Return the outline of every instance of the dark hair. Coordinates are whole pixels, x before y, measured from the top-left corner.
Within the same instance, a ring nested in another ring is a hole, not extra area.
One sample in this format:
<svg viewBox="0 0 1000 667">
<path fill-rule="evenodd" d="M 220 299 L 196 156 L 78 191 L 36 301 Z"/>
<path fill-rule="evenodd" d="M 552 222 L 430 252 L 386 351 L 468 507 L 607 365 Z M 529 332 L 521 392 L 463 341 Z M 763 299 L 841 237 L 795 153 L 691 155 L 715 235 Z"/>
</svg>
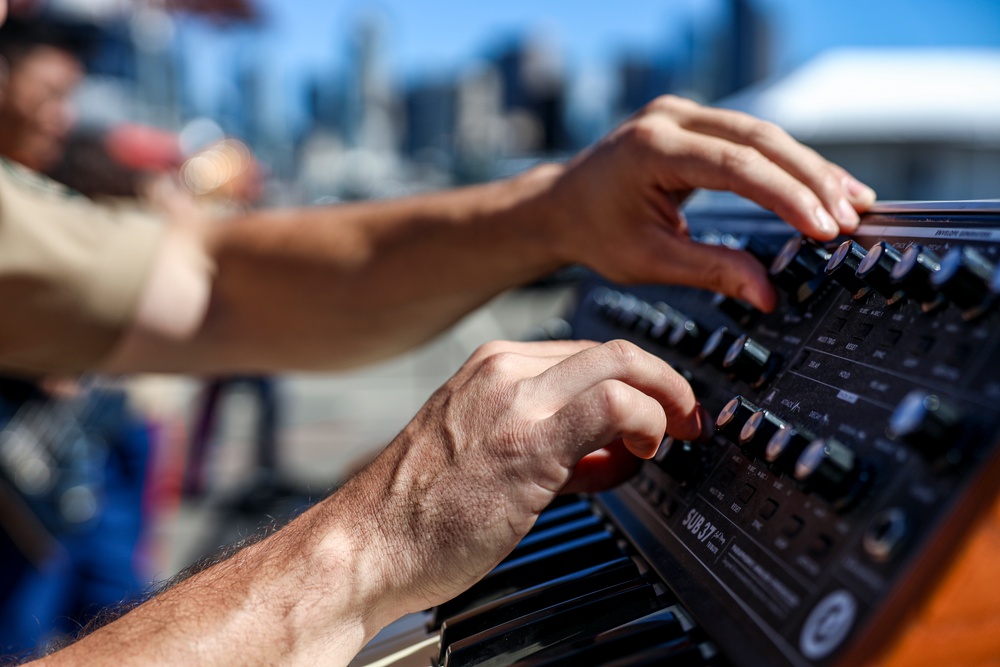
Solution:
<svg viewBox="0 0 1000 667">
<path fill-rule="evenodd" d="M 71 54 L 82 60 L 86 58 L 92 43 L 93 26 L 46 17 L 37 17 L 29 19 L 14 17 L 8 17 L 7 21 L 0 27 L 0 55 L 12 68 L 21 59 L 35 49 L 44 46 L 56 48 Z"/>
</svg>

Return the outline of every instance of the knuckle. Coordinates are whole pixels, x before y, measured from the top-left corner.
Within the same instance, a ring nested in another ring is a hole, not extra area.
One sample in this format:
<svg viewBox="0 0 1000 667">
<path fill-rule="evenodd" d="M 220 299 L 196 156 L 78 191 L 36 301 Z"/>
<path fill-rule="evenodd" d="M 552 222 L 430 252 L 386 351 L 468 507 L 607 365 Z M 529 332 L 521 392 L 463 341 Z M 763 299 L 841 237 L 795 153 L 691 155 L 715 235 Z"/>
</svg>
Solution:
<svg viewBox="0 0 1000 667">
<path fill-rule="evenodd" d="M 602 349 L 619 368 L 624 369 L 635 363 L 638 357 L 639 352 L 639 348 L 632 343 L 621 339 L 614 339 L 603 344 Z"/>
<path fill-rule="evenodd" d="M 600 408 L 608 420 L 615 422 L 623 420 L 631 411 L 632 397 L 631 393 L 626 385 L 618 381 L 605 381 L 598 385 L 598 397 L 600 401 Z"/>
<path fill-rule="evenodd" d="M 777 144 L 784 140 L 787 136 L 786 132 L 781 128 L 775 124 L 770 122 L 747 117 L 749 124 L 748 134 L 751 142 L 758 145 L 772 145 Z"/>
<path fill-rule="evenodd" d="M 481 372 L 489 376 L 507 377 L 513 374 L 513 370 L 517 363 L 516 356 L 518 356 L 513 353 L 505 351 L 492 354 L 484 359 L 481 365 Z"/>
<path fill-rule="evenodd" d="M 723 149 L 720 157 L 721 165 L 725 172 L 731 174 L 744 174 L 753 170 L 761 161 L 762 157 L 758 151 L 748 146 L 734 144 L 730 144 Z"/>
</svg>

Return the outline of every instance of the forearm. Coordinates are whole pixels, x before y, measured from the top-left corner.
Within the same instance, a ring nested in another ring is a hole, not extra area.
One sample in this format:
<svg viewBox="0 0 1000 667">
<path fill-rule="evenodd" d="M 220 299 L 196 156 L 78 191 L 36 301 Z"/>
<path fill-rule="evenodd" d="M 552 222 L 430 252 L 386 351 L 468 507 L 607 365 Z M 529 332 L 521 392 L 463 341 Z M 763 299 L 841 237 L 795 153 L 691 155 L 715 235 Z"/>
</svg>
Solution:
<svg viewBox="0 0 1000 667">
<path fill-rule="evenodd" d="M 355 497 L 348 508 L 335 496 L 320 504 L 277 533 L 184 580 L 70 646 L 33 664 L 53 666 L 107 664 L 136 665 L 316 665 L 344 665 L 390 619 L 383 611 L 386 598 L 375 593 L 383 579 L 371 554 L 376 551 L 371 534 L 372 512 L 362 512 Z"/>
<path fill-rule="evenodd" d="M 157 339 L 147 333 L 140 354 L 121 355 L 107 364 L 107 370 L 202 371 L 338 368 L 361 364 L 389 356 L 426 341 L 501 291 L 547 274 L 565 263 L 555 240 L 566 235 L 555 232 L 554 210 L 546 196 L 561 167 L 546 165 L 511 180 L 406 199 L 303 209 L 259 212 L 209 227 L 203 242 L 215 267 L 208 308 L 199 326 L 190 336 Z"/>
</svg>

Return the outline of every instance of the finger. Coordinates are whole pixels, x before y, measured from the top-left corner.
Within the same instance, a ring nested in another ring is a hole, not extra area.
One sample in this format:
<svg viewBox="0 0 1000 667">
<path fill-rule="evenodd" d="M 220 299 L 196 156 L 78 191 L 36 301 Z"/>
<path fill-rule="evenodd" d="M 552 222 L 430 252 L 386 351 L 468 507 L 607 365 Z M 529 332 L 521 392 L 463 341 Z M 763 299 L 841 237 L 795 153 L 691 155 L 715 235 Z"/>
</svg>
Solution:
<svg viewBox="0 0 1000 667">
<path fill-rule="evenodd" d="M 665 283 L 692 286 L 716 292 L 751 303 L 755 307 L 765 312 L 771 312 L 776 304 L 776 296 L 766 270 L 759 262 L 747 253 L 720 245 L 709 245 L 669 235 L 663 235 L 664 247 L 659 251 L 664 259 L 658 263 L 656 279 Z"/>
<path fill-rule="evenodd" d="M 585 456 L 619 439 L 630 452 L 642 458 L 651 458 L 662 440 L 667 426 L 664 410 L 656 400 L 636 388 L 617 380 L 604 380 L 577 395 L 553 415 L 539 423 L 540 436 L 554 448 L 552 454 L 561 465 L 571 470 Z"/>
<path fill-rule="evenodd" d="M 532 389 L 535 395 L 544 398 L 554 410 L 593 388 L 609 381 L 618 381 L 638 390 L 658 403 L 666 417 L 670 434 L 680 433 L 683 440 L 699 437 L 701 430 L 696 400 L 689 384 L 664 361 L 633 344 L 622 340 L 615 340 L 585 350 L 554 366 L 532 380 Z"/>
<path fill-rule="evenodd" d="M 874 192 L 857 182 L 842 169 L 837 168 L 812 149 L 801 144 L 778 126 L 739 112 L 702 107 L 682 113 L 677 122 L 685 129 L 753 147 L 815 192 L 827 210 L 845 231 L 854 231 L 860 220 L 854 203 L 862 210 L 874 203 Z"/>
<path fill-rule="evenodd" d="M 492 359 L 490 363 L 499 366 L 498 370 L 516 373 L 518 378 L 539 374 L 547 368 L 580 351 L 596 346 L 598 342 L 583 340 L 568 340 L 528 342 L 506 341 L 489 341 L 477 348 L 469 358 L 447 383 L 454 388 L 462 385 L 482 369 L 484 363 Z M 515 368 L 518 362 L 522 365 L 520 370 Z"/>
<path fill-rule="evenodd" d="M 840 228 L 818 197 L 815 192 L 753 147 L 714 137 L 683 131 L 671 133 L 670 162 L 662 172 L 664 178 L 685 178 L 687 187 L 702 187 L 719 190 L 729 190 L 754 201 L 773 212 L 807 235 L 826 240 L 834 239 L 840 232 Z M 665 183 L 664 187 L 670 188 L 673 184 Z"/>
<path fill-rule="evenodd" d="M 589 493 L 601 491 L 615 487 L 633 476 L 640 468 L 642 460 L 630 452 L 619 439 L 609 445 L 583 457 L 574 468 L 572 476 L 559 493 Z"/>
</svg>

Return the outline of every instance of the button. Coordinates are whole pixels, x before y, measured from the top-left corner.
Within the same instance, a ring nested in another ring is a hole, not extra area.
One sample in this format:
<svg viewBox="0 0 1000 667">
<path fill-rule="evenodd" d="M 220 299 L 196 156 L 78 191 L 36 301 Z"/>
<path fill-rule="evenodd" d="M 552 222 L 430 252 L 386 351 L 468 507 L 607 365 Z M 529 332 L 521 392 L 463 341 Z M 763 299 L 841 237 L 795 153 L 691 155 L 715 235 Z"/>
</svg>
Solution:
<svg viewBox="0 0 1000 667">
<path fill-rule="evenodd" d="M 855 498 L 859 490 L 858 486 L 861 479 L 862 468 L 857 457 L 851 449 L 832 438 L 815 440 L 807 446 L 796 462 L 794 476 L 807 491 L 818 495 L 841 509 Z"/>
<path fill-rule="evenodd" d="M 707 363 L 717 368 L 722 368 L 722 364 L 731 345 L 737 340 L 739 334 L 728 328 L 723 326 L 716 329 L 708 338 L 698 356 L 699 360 Z"/>
<path fill-rule="evenodd" d="M 808 555 L 816 559 L 822 558 L 830 552 L 832 545 L 832 540 L 828 535 L 820 534 L 813 538 L 810 542 L 807 548 Z"/>
<path fill-rule="evenodd" d="M 779 507 L 778 502 L 768 497 L 759 509 L 759 515 L 765 519 L 769 519 L 773 517 Z"/>
<path fill-rule="evenodd" d="M 713 300 L 712 305 L 738 325 L 743 326 L 748 326 L 759 312 L 755 307 L 745 301 L 740 300 L 729 297 L 723 294 L 718 294 Z"/>
<path fill-rule="evenodd" d="M 957 445 L 963 430 L 964 419 L 961 412 L 947 401 L 934 394 L 927 393 L 920 390 L 914 390 L 905 396 L 893 412 L 885 434 L 891 440 L 904 442 L 915 448 L 929 461 L 936 464 L 956 464 L 961 458 L 961 451 Z"/>
<path fill-rule="evenodd" d="M 860 324 L 853 333 L 852 337 L 857 340 L 865 340 L 868 336 L 874 329 L 873 325 L 867 324 Z"/>
<path fill-rule="evenodd" d="M 738 501 L 744 504 L 750 501 L 756 491 L 755 487 L 749 484 L 745 484 L 736 497 Z"/>
<path fill-rule="evenodd" d="M 775 433 L 768 442 L 765 448 L 765 460 L 774 466 L 777 471 L 786 474 L 794 473 L 794 467 L 799 457 L 804 450 L 815 438 L 810 434 L 792 426 L 786 424 Z"/>
<path fill-rule="evenodd" d="M 995 268 L 983 255 L 969 247 L 957 247 L 951 249 L 941 261 L 939 269 L 930 278 L 931 284 L 954 304 L 963 310 L 966 318 L 970 319 L 982 313 L 990 293 L 990 284 Z"/>
<path fill-rule="evenodd" d="M 789 239 L 770 265 L 769 272 L 775 283 L 788 293 L 793 303 L 802 304 L 809 300 L 818 290 L 826 278 L 825 270 L 830 254 L 826 249 L 801 235 L 796 235 Z"/>
<path fill-rule="evenodd" d="M 720 489 L 726 489 L 730 487 L 735 480 L 736 475 L 733 471 L 729 470 L 725 470 L 719 475 L 718 482 Z"/>
<path fill-rule="evenodd" d="M 893 268 L 891 274 L 892 281 L 904 291 L 908 297 L 920 302 L 925 313 L 936 309 L 946 302 L 931 283 L 931 277 L 940 267 L 940 258 L 933 252 L 919 244 L 913 244 L 903 252 L 900 260 Z"/>
<path fill-rule="evenodd" d="M 828 325 L 828 331 L 834 333 L 838 333 L 843 330 L 844 326 L 848 323 L 846 318 L 836 318 Z"/>
<path fill-rule="evenodd" d="M 700 354 L 709 336 L 709 332 L 695 321 L 690 319 L 677 319 L 667 339 L 667 344 L 687 356 L 694 357 Z"/>
<path fill-rule="evenodd" d="M 746 335 L 742 335 L 732 343 L 723 360 L 722 367 L 733 374 L 736 378 L 747 383 L 752 387 L 756 388 L 762 386 L 776 372 L 780 362 L 780 356 L 772 352 Z"/>
<path fill-rule="evenodd" d="M 881 511 L 872 518 L 864 533 L 862 543 L 864 550 L 869 557 L 878 562 L 886 562 L 893 559 L 897 555 L 909 532 L 909 523 L 905 514 L 900 508 L 889 508 Z"/>
<path fill-rule="evenodd" d="M 716 420 L 716 430 L 733 443 L 738 443 L 743 427 L 749 419 L 759 408 L 742 396 L 736 396 L 727 403 L 720 412 Z"/>
<path fill-rule="evenodd" d="M 879 241 L 870 248 L 857 269 L 857 276 L 867 283 L 877 292 L 886 298 L 888 306 L 896 303 L 904 296 L 904 292 L 899 285 L 895 284 L 892 279 L 892 270 L 901 258 L 901 253 L 892 246 L 883 241 Z"/>
<path fill-rule="evenodd" d="M 802 518 L 797 515 L 793 515 L 787 519 L 780 529 L 782 534 L 788 537 L 795 537 L 801 533 L 804 526 L 804 522 Z"/>
<path fill-rule="evenodd" d="M 758 410 L 745 423 L 740 433 L 740 444 L 746 454 L 755 458 L 764 458 L 766 448 L 773 435 L 786 423 L 775 415 L 766 410 Z"/>
<path fill-rule="evenodd" d="M 853 240 L 848 240 L 841 244 L 829 259 L 824 271 L 851 293 L 854 299 L 862 299 L 871 289 L 867 283 L 857 276 L 857 271 L 866 254 L 865 249 Z"/>
</svg>

